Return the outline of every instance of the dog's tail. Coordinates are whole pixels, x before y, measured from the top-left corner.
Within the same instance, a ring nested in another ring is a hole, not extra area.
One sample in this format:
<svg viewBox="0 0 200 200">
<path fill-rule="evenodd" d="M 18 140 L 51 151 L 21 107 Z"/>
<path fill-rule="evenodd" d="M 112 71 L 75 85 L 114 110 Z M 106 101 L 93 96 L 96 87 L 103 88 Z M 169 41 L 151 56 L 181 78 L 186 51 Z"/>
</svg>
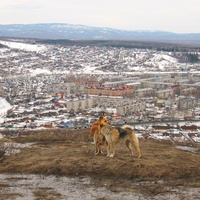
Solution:
<svg viewBox="0 0 200 200">
<path fill-rule="evenodd" d="M 123 129 L 130 130 L 134 131 L 134 128 L 132 126 L 128 125 L 123 125 L 121 128 Z"/>
<path fill-rule="evenodd" d="M 133 145 L 135 148 L 138 154 L 138 158 L 141 158 L 142 157 L 139 145 L 139 140 L 137 136 L 134 131 L 134 128 L 132 126 L 128 125 L 124 125 L 123 127 L 122 125 L 122 128 L 128 130 L 132 132 L 131 136 Z"/>
</svg>

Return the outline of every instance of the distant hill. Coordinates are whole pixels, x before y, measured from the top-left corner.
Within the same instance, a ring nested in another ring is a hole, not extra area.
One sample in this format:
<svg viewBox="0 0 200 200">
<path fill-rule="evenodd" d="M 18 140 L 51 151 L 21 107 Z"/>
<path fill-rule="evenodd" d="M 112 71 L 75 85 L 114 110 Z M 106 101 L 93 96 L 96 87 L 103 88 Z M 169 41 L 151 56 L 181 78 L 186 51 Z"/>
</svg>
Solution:
<svg viewBox="0 0 200 200">
<path fill-rule="evenodd" d="M 170 32 L 158 31 L 142 31 L 122 30 L 109 28 L 99 27 L 95 27 L 80 25 L 76 25 L 60 23 L 52 23 L 48 24 L 20 24 L 0 25 L 0 37 L 15 37 L 26 38 L 49 39 L 59 39 L 82 40 L 132 40 L 149 41 L 168 42 L 173 43 L 186 44 L 200 46 L 200 33 L 183 34 L 179 34 Z"/>
</svg>

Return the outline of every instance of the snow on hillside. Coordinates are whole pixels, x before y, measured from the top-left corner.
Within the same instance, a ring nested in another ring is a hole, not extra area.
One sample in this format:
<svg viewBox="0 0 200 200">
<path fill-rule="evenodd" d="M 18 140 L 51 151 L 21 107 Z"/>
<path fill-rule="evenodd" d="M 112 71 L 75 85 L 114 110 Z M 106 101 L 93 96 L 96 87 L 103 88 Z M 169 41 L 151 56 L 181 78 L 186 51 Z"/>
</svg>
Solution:
<svg viewBox="0 0 200 200">
<path fill-rule="evenodd" d="M 38 52 L 46 50 L 46 46 L 42 45 L 33 44 L 29 44 L 17 42 L 5 41 L 0 41 L 0 43 L 14 49 L 18 49 L 28 51 L 33 51 Z"/>
<path fill-rule="evenodd" d="M 143 64 L 152 66 L 157 67 L 161 70 L 167 69 L 165 68 L 168 67 L 176 66 L 178 62 L 177 59 L 172 57 L 172 56 L 164 54 L 164 55 L 160 53 L 156 53 L 152 55 L 154 56 L 148 60 Z"/>
<path fill-rule="evenodd" d="M 4 122 L 3 121 L 3 118 L 7 111 L 13 107 L 4 99 L 5 98 L 0 97 L 0 123 Z"/>
<path fill-rule="evenodd" d="M 35 76 L 39 74 L 52 74 L 52 72 L 51 71 L 47 69 L 43 69 L 39 68 L 40 69 L 29 69 L 29 71 L 31 74 L 31 76 Z"/>
</svg>

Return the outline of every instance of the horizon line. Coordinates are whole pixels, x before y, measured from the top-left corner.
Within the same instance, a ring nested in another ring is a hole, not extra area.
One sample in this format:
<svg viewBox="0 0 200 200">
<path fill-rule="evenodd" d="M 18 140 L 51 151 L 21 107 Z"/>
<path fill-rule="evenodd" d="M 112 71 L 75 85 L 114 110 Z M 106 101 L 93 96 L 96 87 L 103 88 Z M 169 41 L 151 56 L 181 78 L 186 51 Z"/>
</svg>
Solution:
<svg viewBox="0 0 200 200">
<path fill-rule="evenodd" d="M 131 29 L 125 29 L 115 28 L 100 26 L 96 26 L 80 24 L 74 24 L 62 22 L 42 22 L 38 23 L 12 23 L 4 24 L 0 24 L 0 26 L 4 26 L 21 25 L 36 25 L 53 24 L 59 24 L 75 26 L 81 26 L 93 28 L 103 28 L 116 30 L 123 31 L 127 31 L 144 32 L 163 32 L 177 34 L 200 34 L 200 32 L 181 32 L 179 33 L 171 31 L 165 30 L 161 30 L 145 29 L 133 29 L 135 30 Z"/>
</svg>

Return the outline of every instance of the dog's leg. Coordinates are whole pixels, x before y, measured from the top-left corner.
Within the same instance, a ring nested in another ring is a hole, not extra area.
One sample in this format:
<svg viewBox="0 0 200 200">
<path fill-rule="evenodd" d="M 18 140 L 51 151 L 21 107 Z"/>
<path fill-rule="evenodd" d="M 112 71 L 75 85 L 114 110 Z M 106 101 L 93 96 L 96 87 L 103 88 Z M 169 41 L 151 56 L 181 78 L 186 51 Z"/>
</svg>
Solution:
<svg viewBox="0 0 200 200">
<path fill-rule="evenodd" d="M 112 142 L 110 144 L 110 153 L 109 157 L 114 157 L 115 153 L 115 144 L 116 143 Z"/>
<path fill-rule="evenodd" d="M 95 155 L 98 155 L 99 153 L 99 146 L 98 148 L 99 145 L 97 140 L 97 136 L 98 135 L 94 134 L 94 139 L 95 149 L 95 153 L 94 151 Z"/>
<path fill-rule="evenodd" d="M 110 155 L 110 142 L 107 142 L 107 157 L 111 156 Z"/>
<path fill-rule="evenodd" d="M 125 144 L 129 150 L 130 151 L 130 155 L 133 156 L 133 148 L 131 143 L 130 140 L 126 140 L 125 143 Z"/>
<path fill-rule="evenodd" d="M 96 146 L 95 155 L 98 155 L 100 153 L 99 144 L 97 142 Z"/>
<path fill-rule="evenodd" d="M 102 148 L 102 143 L 98 142 L 96 142 L 96 148 L 95 155 L 97 155 L 101 153 L 102 155 L 103 153 L 103 152 L 101 148 Z"/>
<path fill-rule="evenodd" d="M 105 141 L 105 137 L 103 137 L 100 133 L 97 135 L 96 136 L 97 146 L 96 144 L 97 147 L 96 154 L 103 154 L 102 147 L 104 145 Z"/>
<path fill-rule="evenodd" d="M 135 148 L 138 154 L 138 158 L 141 158 L 142 157 L 141 152 L 141 151 L 138 145 L 136 145 Z"/>
<path fill-rule="evenodd" d="M 110 153 L 110 137 L 109 137 L 106 135 L 104 136 L 107 148 L 107 155 L 105 156 L 109 157 Z"/>
<path fill-rule="evenodd" d="M 132 138 L 133 140 L 133 145 L 137 152 L 138 156 L 138 158 L 141 158 L 142 157 L 141 152 L 139 145 L 139 141 L 136 135 L 134 134 Z"/>
<path fill-rule="evenodd" d="M 106 141 L 104 136 L 101 135 L 101 142 L 99 146 L 100 153 L 103 154 L 103 152 L 102 148 Z"/>
<path fill-rule="evenodd" d="M 99 146 L 99 153 L 102 154 L 103 154 L 102 147 L 103 144 L 101 144 L 103 143 L 99 144 L 98 148 Z"/>
</svg>

